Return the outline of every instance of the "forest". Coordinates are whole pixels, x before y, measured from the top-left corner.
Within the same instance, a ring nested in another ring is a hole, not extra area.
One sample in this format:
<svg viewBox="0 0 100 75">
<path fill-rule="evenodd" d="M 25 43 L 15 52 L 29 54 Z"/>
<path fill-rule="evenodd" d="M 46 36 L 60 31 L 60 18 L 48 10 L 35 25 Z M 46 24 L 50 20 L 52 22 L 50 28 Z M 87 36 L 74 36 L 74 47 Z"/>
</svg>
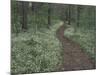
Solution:
<svg viewBox="0 0 100 75">
<path fill-rule="evenodd" d="M 96 6 L 85 5 L 65 4 L 52 3 L 36 2 L 19 1 L 15 0 L 11 0 L 11 73 L 16 74 L 34 73 L 41 72 L 49 72 L 62 71 L 77 70 L 89 69 L 93 69 L 95 68 L 96 48 Z M 78 64 L 78 60 L 79 58 L 79 63 L 81 64 Z M 86 66 L 89 65 L 90 65 L 90 67 Z M 93 63 L 89 62 L 92 61 Z M 68 53 L 68 54 L 66 53 L 67 51 Z"/>
</svg>

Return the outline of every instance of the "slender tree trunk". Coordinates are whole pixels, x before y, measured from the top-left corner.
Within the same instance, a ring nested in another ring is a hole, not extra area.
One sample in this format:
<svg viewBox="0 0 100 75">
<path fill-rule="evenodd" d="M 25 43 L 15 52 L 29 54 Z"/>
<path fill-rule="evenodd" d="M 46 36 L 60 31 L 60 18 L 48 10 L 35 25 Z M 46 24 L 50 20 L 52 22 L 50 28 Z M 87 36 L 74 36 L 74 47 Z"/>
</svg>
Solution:
<svg viewBox="0 0 100 75">
<path fill-rule="evenodd" d="M 68 25 L 70 25 L 70 16 L 71 18 L 70 11 L 70 5 L 68 5 Z"/>
<path fill-rule="evenodd" d="M 37 24 L 36 23 L 36 7 L 34 2 L 32 2 L 32 6 L 31 10 L 32 12 L 32 16 L 34 16 L 33 20 L 35 20 L 33 22 L 35 26 L 35 29 Z"/>
<path fill-rule="evenodd" d="M 66 23 L 67 22 L 68 24 L 68 5 L 65 9 L 65 18 L 64 23 Z"/>
<path fill-rule="evenodd" d="M 51 23 L 51 5 L 52 4 L 48 3 L 48 29 L 50 27 Z"/>
<path fill-rule="evenodd" d="M 22 24 L 22 28 L 23 30 L 27 30 L 27 11 L 28 9 L 27 8 L 28 6 L 26 2 L 23 2 L 22 5 L 22 20 L 23 18 Z"/>
<path fill-rule="evenodd" d="M 87 13 L 88 19 L 88 28 L 91 28 L 90 24 L 91 26 L 91 11 L 90 6 L 87 7 L 87 11 L 88 15 Z"/>
<path fill-rule="evenodd" d="M 77 30 L 77 27 L 79 27 L 79 20 L 80 14 L 79 9 L 79 5 L 75 5 L 74 8 L 74 23 L 75 21 L 74 28 L 74 32 L 78 31 Z"/>
<path fill-rule="evenodd" d="M 35 7 L 35 3 L 32 2 L 32 12 L 34 12 Z"/>
<path fill-rule="evenodd" d="M 14 14 L 14 17 L 16 17 L 17 20 L 19 19 L 19 2 L 18 1 L 16 1 L 16 8 L 14 9 L 14 13 L 12 13 L 12 10 L 11 13 L 13 15 Z M 15 31 L 16 32 L 16 37 L 18 35 L 19 32 L 18 25 L 14 25 L 14 27 L 16 30 Z M 13 7 L 12 5 L 11 7 Z M 11 22 L 13 22 L 12 20 Z M 12 3 L 11 3 L 12 4 Z M 16 12 L 16 13 L 15 13 Z M 16 14 L 16 15 L 15 14 Z"/>
<path fill-rule="evenodd" d="M 80 15 L 80 7 L 81 6 L 77 5 L 77 27 L 79 27 Z"/>
</svg>

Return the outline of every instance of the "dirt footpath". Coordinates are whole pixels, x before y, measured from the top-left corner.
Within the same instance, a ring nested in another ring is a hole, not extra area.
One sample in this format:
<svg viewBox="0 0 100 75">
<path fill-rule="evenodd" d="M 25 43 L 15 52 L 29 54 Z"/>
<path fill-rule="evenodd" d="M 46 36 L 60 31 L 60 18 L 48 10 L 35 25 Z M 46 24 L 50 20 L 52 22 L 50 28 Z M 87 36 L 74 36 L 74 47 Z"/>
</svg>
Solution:
<svg viewBox="0 0 100 75">
<path fill-rule="evenodd" d="M 95 64 L 92 60 L 85 52 L 81 50 L 80 45 L 65 37 L 64 34 L 64 30 L 67 28 L 63 26 L 65 25 L 63 24 L 57 31 L 57 37 L 60 41 L 62 43 L 63 53 L 63 62 L 61 68 L 61 70 L 65 71 L 76 70 L 84 70 L 91 69 L 95 69 Z"/>
</svg>

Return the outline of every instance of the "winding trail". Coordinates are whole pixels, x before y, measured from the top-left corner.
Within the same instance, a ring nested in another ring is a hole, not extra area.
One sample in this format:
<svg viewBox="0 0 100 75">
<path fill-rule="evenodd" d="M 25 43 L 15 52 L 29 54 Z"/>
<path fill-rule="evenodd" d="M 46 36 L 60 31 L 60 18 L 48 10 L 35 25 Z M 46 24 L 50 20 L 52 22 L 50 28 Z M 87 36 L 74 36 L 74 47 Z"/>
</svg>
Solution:
<svg viewBox="0 0 100 75">
<path fill-rule="evenodd" d="M 64 35 L 64 31 L 66 28 L 64 24 L 63 22 L 62 25 L 57 31 L 56 34 L 57 34 L 57 38 L 59 39 L 62 44 L 63 52 L 63 62 L 61 66 L 61 70 L 64 71 L 79 70 L 96 69 L 95 68 L 95 64 L 89 56 L 83 51 L 82 50 L 80 47 L 80 45 L 65 37 Z"/>
</svg>

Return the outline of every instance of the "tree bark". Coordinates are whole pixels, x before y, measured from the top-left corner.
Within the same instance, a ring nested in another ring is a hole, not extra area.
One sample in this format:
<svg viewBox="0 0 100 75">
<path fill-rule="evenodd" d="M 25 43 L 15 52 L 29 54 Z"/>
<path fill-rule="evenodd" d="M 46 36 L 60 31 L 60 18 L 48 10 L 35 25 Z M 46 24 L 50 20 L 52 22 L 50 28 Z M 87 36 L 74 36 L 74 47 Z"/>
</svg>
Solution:
<svg viewBox="0 0 100 75">
<path fill-rule="evenodd" d="M 50 27 L 51 23 L 51 5 L 52 4 L 48 3 L 48 29 Z"/>
<path fill-rule="evenodd" d="M 77 5 L 77 27 L 79 27 L 80 15 L 80 7 L 81 6 Z"/>
<path fill-rule="evenodd" d="M 68 5 L 68 25 L 70 25 L 70 16 L 71 18 L 70 11 L 70 5 Z"/>
<path fill-rule="evenodd" d="M 68 24 L 68 5 L 65 10 L 65 22 L 64 20 L 65 24 L 67 22 Z"/>
<path fill-rule="evenodd" d="M 24 2 L 22 2 L 22 30 L 25 31 L 27 30 L 27 14 L 28 8 L 27 10 L 28 6 L 28 3 Z"/>
</svg>

